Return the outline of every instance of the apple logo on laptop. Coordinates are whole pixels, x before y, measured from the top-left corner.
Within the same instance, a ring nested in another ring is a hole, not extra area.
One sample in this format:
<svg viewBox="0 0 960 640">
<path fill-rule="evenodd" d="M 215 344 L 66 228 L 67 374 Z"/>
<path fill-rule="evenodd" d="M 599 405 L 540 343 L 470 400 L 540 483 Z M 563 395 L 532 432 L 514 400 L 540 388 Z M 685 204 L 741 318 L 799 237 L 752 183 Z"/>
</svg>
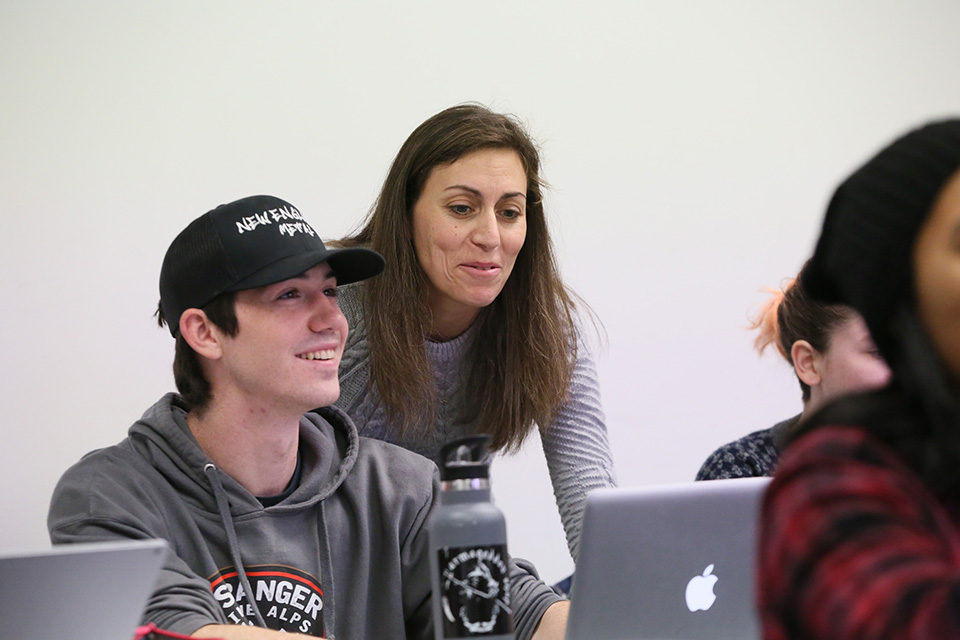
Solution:
<svg viewBox="0 0 960 640">
<path fill-rule="evenodd" d="M 716 596 L 713 590 L 718 578 L 716 575 L 712 574 L 714 568 L 714 564 L 710 564 L 705 569 L 702 575 L 694 576 L 688 583 L 686 587 L 685 598 L 688 609 L 692 612 L 701 610 L 706 611 L 715 603 Z"/>
</svg>

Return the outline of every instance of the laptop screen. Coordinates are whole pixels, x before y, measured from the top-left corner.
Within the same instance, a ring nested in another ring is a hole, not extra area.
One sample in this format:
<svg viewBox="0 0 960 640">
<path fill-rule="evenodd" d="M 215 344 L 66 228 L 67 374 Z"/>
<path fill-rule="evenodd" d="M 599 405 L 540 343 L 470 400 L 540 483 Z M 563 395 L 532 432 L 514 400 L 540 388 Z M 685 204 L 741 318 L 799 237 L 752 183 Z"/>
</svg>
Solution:
<svg viewBox="0 0 960 640">
<path fill-rule="evenodd" d="M 147 601 L 155 585 L 169 545 L 163 540 L 124 541 L 62 545 L 41 551 L 0 555 L 0 638 L 21 638 L 26 639 L 87 637 L 102 640 L 129 640 L 133 637 Z"/>
<path fill-rule="evenodd" d="M 750 478 L 667 485 L 594 490 L 588 497 L 577 565 L 573 581 L 567 640 L 642 638 L 680 640 L 747 640 L 760 637 L 754 597 L 755 550 L 760 500 L 770 478 Z"/>
</svg>

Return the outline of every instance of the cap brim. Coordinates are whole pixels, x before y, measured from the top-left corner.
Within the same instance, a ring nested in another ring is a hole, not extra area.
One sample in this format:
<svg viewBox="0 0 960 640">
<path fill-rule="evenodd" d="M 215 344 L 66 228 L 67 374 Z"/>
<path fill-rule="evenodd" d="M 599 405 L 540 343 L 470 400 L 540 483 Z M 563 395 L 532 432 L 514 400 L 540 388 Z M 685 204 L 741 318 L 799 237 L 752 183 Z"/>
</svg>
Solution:
<svg viewBox="0 0 960 640">
<path fill-rule="evenodd" d="M 227 291 L 233 292 L 265 286 L 295 277 L 324 262 L 330 263 L 339 286 L 370 278 L 382 272 L 385 266 L 384 258 L 372 249 L 358 248 L 332 249 L 302 253 L 283 258 L 261 269 L 230 287 Z"/>
<path fill-rule="evenodd" d="M 329 250 L 326 260 L 333 268 L 339 285 L 343 285 L 364 280 L 379 274 L 385 269 L 385 259 L 377 252 L 367 248 L 356 247 L 340 249 Z"/>
</svg>

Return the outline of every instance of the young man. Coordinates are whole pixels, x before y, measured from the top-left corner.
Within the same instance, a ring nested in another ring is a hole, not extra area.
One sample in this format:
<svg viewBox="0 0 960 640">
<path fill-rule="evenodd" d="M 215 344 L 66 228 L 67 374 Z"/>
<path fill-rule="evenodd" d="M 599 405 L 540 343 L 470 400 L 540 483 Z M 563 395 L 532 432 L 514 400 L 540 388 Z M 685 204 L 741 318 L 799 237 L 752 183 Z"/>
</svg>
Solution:
<svg viewBox="0 0 960 640">
<path fill-rule="evenodd" d="M 342 639 L 433 637 L 425 521 L 439 494 L 435 467 L 426 459 L 389 444 L 359 437 L 349 417 L 332 407 L 309 413 L 314 407 L 331 405 L 339 396 L 338 367 L 349 327 L 336 301 L 337 286 L 377 275 L 384 267 L 380 254 L 361 248 L 329 250 L 292 205 L 274 197 L 255 196 L 218 207 L 192 222 L 171 244 L 161 269 L 159 318 L 177 339 L 174 372 L 179 394 L 167 394 L 138 420 L 120 444 L 89 454 L 64 474 L 53 495 L 48 524 L 53 543 L 62 543 L 124 538 L 165 538 L 172 548 L 144 617 L 164 629 L 196 637 L 277 638 L 280 631 Z M 561 637 L 567 608 L 527 567 L 514 562 L 511 569 L 517 637 Z"/>
</svg>

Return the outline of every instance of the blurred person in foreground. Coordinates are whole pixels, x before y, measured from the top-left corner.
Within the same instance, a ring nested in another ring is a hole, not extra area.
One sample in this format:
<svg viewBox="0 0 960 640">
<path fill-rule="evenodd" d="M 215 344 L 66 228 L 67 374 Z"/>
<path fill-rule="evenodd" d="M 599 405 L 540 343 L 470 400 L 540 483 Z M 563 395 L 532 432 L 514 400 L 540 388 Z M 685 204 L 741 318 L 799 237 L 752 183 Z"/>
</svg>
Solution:
<svg viewBox="0 0 960 640">
<path fill-rule="evenodd" d="M 760 533 L 757 595 L 764 635 L 769 640 L 803 639 L 856 640 L 940 640 L 960 637 L 960 285 L 960 120 L 939 121 L 908 132 L 878 153 L 840 185 L 830 201 L 817 247 L 802 279 L 809 294 L 827 303 L 849 305 L 862 315 L 873 338 L 892 371 L 891 382 L 882 389 L 848 396 L 828 404 L 802 424 L 785 452 L 764 500 Z"/>
</svg>

